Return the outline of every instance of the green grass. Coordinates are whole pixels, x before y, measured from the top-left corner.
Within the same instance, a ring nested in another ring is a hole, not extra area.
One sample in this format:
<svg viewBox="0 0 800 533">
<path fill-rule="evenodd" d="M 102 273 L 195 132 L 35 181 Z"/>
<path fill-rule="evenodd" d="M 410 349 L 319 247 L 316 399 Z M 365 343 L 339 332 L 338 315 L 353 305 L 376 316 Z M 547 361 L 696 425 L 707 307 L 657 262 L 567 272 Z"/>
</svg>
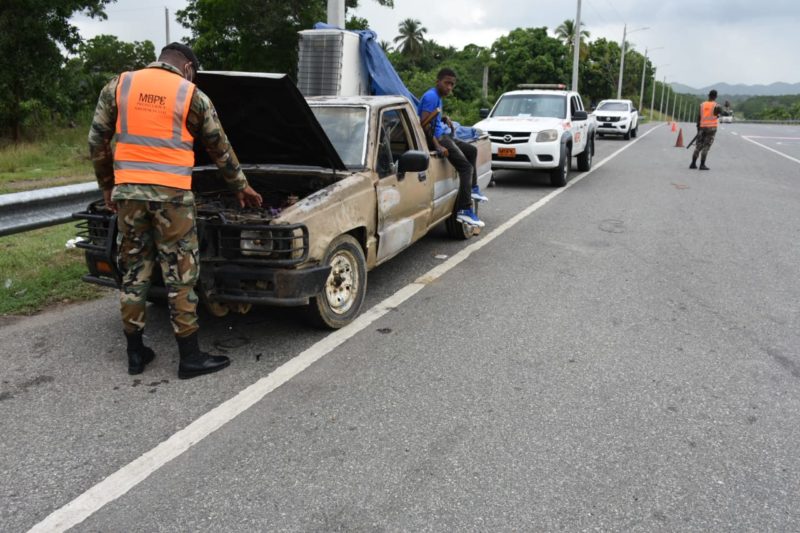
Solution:
<svg viewBox="0 0 800 533">
<path fill-rule="evenodd" d="M 0 315 L 20 314 L 27 315 L 35 313 L 51 305 L 92 299 L 107 293 L 104 289 L 88 284 L 80 279 L 87 271 L 85 264 L 83 250 L 65 248 L 66 241 L 76 236 L 74 222 L 47 228 L 31 231 L 16 235 L 0 237 Z"/>
<path fill-rule="evenodd" d="M 49 132 L 45 137 L 31 142 L 27 141 L 15 144 L 5 140 L 0 144 L 0 194 L 92 181 L 94 177 L 92 165 L 88 155 L 88 132 L 91 119 L 86 116 L 75 128 L 57 128 Z"/>
</svg>

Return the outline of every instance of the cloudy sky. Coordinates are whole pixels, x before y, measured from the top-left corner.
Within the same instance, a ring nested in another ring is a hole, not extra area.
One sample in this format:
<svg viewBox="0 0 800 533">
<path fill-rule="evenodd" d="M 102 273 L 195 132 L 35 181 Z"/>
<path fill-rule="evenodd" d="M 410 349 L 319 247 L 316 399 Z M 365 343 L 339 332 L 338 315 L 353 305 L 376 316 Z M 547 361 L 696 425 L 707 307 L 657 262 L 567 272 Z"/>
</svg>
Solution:
<svg viewBox="0 0 800 533">
<path fill-rule="evenodd" d="M 658 68 L 657 77 L 699 88 L 719 82 L 754 84 L 767 84 L 780 81 L 791 83 L 800 82 L 800 58 L 797 33 L 800 20 L 800 0 L 582 0 L 581 19 L 592 38 L 603 37 L 620 43 L 625 23 L 628 29 L 628 39 L 641 54 L 649 47 L 648 56 Z M 392 41 L 402 20 L 409 18 L 418 19 L 427 30 L 427 36 L 442 44 L 460 48 L 469 43 L 488 46 L 498 37 L 517 27 L 548 27 L 551 31 L 566 19 L 574 19 L 578 0 L 395 0 L 393 9 L 383 7 L 373 0 L 360 0 L 356 15 L 367 19 L 381 40 Z M 113 34 L 126 41 L 150 39 L 159 48 L 165 44 L 165 7 L 170 10 L 170 40 L 176 40 L 188 33 L 174 21 L 175 11 L 187 5 L 185 0 L 119 0 L 107 8 L 108 21 L 94 21 L 85 17 L 75 17 L 74 22 L 86 38 L 103 33 Z"/>
</svg>

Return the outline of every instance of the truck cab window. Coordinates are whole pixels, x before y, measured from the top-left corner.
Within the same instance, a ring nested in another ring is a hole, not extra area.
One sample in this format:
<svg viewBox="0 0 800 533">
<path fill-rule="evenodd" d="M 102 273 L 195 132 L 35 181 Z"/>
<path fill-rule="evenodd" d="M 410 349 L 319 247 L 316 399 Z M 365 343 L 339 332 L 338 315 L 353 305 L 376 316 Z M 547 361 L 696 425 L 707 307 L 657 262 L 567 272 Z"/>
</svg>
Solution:
<svg viewBox="0 0 800 533">
<path fill-rule="evenodd" d="M 407 151 L 416 148 L 405 110 L 401 109 L 392 109 L 382 112 L 379 133 L 379 144 L 376 156 L 375 168 L 380 178 L 396 173 L 396 164 L 401 155 Z"/>
</svg>

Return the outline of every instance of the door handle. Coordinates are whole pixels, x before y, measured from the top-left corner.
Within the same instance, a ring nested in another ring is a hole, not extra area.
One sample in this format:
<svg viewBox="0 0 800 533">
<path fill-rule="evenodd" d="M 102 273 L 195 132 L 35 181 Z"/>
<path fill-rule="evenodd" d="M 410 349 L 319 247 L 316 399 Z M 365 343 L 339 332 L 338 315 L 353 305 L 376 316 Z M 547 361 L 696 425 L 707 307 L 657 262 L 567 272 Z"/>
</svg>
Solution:
<svg viewBox="0 0 800 533">
<path fill-rule="evenodd" d="M 423 171 L 418 173 L 418 178 L 419 182 L 423 182 L 427 180 L 427 172 Z"/>
</svg>

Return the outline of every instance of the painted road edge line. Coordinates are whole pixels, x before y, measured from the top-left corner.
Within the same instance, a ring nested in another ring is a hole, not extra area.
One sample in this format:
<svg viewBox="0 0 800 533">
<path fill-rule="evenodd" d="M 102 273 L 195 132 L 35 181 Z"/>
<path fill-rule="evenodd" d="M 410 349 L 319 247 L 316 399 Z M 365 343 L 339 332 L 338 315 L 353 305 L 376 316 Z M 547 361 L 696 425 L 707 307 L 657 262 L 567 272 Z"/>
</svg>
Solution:
<svg viewBox="0 0 800 533">
<path fill-rule="evenodd" d="M 482 238 L 469 245 L 441 264 L 437 266 L 363 313 L 349 325 L 330 334 L 276 369 L 210 411 L 202 415 L 187 426 L 139 457 L 107 477 L 64 506 L 56 510 L 31 528 L 30 532 L 58 532 L 65 531 L 79 524 L 106 505 L 122 496 L 156 471 L 232 420 L 269 394 L 317 361 L 422 290 L 429 283 L 437 279 L 562 193 L 661 126 L 658 125 L 638 137 L 593 166 L 591 170 L 581 173 L 569 181 L 566 186 L 555 190 L 515 215 Z"/>
<path fill-rule="evenodd" d="M 747 141 L 757 145 L 767 150 L 775 153 L 783 157 L 796 163 L 800 164 L 800 160 L 783 153 L 775 149 L 753 140 L 748 136 L 741 136 L 741 138 Z"/>
</svg>

